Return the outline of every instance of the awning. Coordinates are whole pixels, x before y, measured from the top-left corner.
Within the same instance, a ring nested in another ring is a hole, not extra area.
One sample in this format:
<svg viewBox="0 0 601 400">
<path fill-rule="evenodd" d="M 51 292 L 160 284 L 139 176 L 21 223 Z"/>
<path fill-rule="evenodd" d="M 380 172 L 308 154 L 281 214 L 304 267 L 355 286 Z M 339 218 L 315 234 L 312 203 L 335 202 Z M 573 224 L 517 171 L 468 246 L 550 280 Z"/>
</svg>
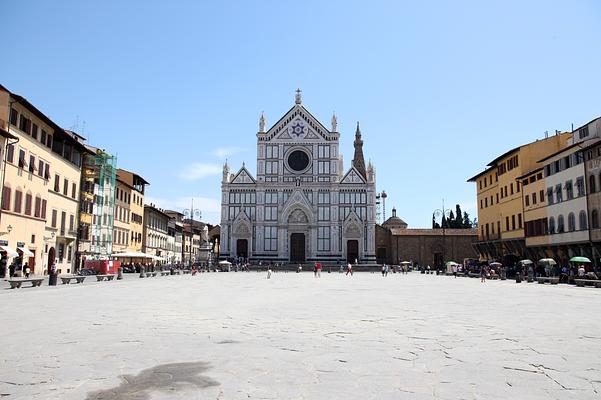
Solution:
<svg viewBox="0 0 601 400">
<path fill-rule="evenodd" d="M 35 255 L 30 250 L 25 247 L 18 246 L 17 249 L 18 250 L 22 252 L 24 256 L 30 257 L 34 257 Z"/>
<path fill-rule="evenodd" d="M 19 255 L 16 250 L 12 248 L 9 246 L 0 246 L 0 252 L 6 252 L 8 257 L 18 257 Z"/>
<path fill-rule="evenodd" d="M 145 253 L 139 252 L 125 252 L 121 253 L 113 253 L 110 257 L 117 258 L 152 258 L 152 256 Z"/>
</svg>

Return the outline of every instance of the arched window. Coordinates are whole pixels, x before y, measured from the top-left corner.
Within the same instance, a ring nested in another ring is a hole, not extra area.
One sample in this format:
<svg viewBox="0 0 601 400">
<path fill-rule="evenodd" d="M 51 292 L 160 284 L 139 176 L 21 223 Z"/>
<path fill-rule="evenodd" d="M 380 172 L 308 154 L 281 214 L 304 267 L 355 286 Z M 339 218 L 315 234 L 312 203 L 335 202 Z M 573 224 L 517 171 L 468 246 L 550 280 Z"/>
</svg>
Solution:
<svg viewBox="0 0 601 400">
<path fill-rule="evenodd" d="M 32 194 L 31 192 L 27 192 L 25 196 L 25 211 L 24 211 L 26 215 L 32 215 L 32 201 L 33 199 Z"/>
<path fill-rule="evenodd" d="M 579 226 L 580 230 L 586 230 L 587 228 L 587 215 L 585 211 L 583 210 L 581 210 L 579 214 Z"/>
<path fill-rule="evenodd" d="M 36 195 L 35 199 L 34 208 L 34 217 L 39 218 L 41 217 L 41 199 L 40 195 Z"/>
<path fill-rule="evenodd" d="M 594 209 L 592 212 L 592 228 L 596 229 L 599 228 L 599 213 L 597 209 Z"/>
<path fill-rule="evenodd" d="M 576 227 L 575 221 L 575 217 L 574 213 L 570 212 L 568 216 L 568 231 L 570 232 L 575 231 Z"/>
<path fill-rule="evenodd" d="M 22 209 L 22 192 L 20 189 L 16 189 L 15 192 L 15 198 L 13 207 L 13 211 L 16 213 L 21 213 Z"/>
<path fill-rule="evenodd" d="M 550 234 L 554 234 L 555 232 L 555 221 L 554 217 L 550 217 L 549 220 L 549 232 Z"/>
<path fill-rule="evenodd" d="M 563 233 L 564 231 L 564 220 L 563 215 L 559 215 L 557 219 L 557 232 L 559 233 Z"/>
<path fill-rule="evenodd" d="M 1 206 L 3 210 L 8 210 L 10 209 L 11 199 L 11 188 L 5 184 L 5 185 L 2 192 L 2 202 Z"/>
</svg>

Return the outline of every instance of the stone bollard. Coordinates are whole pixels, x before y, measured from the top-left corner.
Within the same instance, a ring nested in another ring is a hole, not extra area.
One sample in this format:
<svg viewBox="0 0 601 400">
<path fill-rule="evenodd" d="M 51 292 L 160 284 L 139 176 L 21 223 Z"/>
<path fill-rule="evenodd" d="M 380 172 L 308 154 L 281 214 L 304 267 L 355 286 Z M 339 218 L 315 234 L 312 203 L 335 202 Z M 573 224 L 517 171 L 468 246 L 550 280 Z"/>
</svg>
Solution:
<svg viewBox="0 0 601 400">
<path fill-rule="evenodd" d="M 145 268 L 144 266 L 140 266 L 140 273 L 139 277 L 142 278 L 146 277 L 145 276 Z"/>
<path fill-rule="evenodd" d="M 123 278 L 123 272 L 122 267 L 119 267 L 117 271 L 117 280 L 122 280 Z"/>
</svg>

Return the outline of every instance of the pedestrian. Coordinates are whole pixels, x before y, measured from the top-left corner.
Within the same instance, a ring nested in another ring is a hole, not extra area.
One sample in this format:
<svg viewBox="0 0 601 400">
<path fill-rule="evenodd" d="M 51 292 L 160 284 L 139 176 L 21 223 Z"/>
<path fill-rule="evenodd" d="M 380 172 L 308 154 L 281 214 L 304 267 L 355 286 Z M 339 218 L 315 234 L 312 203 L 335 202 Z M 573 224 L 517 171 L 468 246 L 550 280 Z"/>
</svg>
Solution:
<svg viewBox="0 0 601 400">
<path fill-rule="evenodd" d="M 349 273 L 350 273 L 352 277 L 353 273 L 353 268 L 351 263 L 349 262 L 347 266 L 346 276 L 347 275 L 348 277 Z"/>
<path fill-rule="evenodd" d="M 267 279 L 270 279 L 272 272 L 271 265 L 269 265 L 267 271 Z"/>
<path fill-rule="evenodd" d="M 577 273 L 579 278 L 583 278 L 584 277 L 586 272 L 583 264 L 581 264 L 578 268 Z"/>
<path fill-rule="evenodd" d="M 16 265 L 14 259 L 9 266 L 9 277 L 13 277 L 15 273 L 15 269 Z"/>
<path fill-rule="evenodd" d="M 481 281 L 482 283 L 486 282 L 487 268 L 485 265 L 482 265 L 480 269 L 480 275 Z"/>
<path fill-rule="evenodd" d="M 387 276 L 389 272 L 390 268 L 389 265 L 385 264 L 385 276 Z"/>
<path fill-rule="evenodd" d="M 381 271 L 382 277 L 386 276 L 385 275 L 386 265 L 384 264 L 383 263 Z"/>
<path fill-rule="evenodd" d="M 315 276 L 320 278 L 321 277 L 322 265 L 320 262 L 316 262 L 315 267 Z"/>
<path fill-rule="evenodd" d="M 454 277 L 457 278 L 457 266 L 458 265 L 454 264 L 452 266 L 452 272 Z"/>
<path fill-rule="evenodd" d="M 27 262 L 24 265 L 24 266 L 23 270 L 26 278 L 29 278 L 30 274 L 30 268 Z"/>
</svg>

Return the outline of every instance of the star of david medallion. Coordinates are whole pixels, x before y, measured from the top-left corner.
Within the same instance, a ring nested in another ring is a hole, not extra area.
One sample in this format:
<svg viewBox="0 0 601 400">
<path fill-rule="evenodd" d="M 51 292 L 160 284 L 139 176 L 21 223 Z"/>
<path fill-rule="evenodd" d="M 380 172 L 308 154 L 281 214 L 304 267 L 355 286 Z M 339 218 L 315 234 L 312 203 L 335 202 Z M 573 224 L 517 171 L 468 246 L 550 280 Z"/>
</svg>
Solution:
<svg viewBox="0 0 601 400">
<path fill-rule="evenodd" d="M 294 137 L 301 138 L 305 136 L 306 134 L 306 129 L 303 123 L 299 121 L 295 121 L 297 122 L 292 126 L 288 128 L 289 134 Z"/>
</svg>

